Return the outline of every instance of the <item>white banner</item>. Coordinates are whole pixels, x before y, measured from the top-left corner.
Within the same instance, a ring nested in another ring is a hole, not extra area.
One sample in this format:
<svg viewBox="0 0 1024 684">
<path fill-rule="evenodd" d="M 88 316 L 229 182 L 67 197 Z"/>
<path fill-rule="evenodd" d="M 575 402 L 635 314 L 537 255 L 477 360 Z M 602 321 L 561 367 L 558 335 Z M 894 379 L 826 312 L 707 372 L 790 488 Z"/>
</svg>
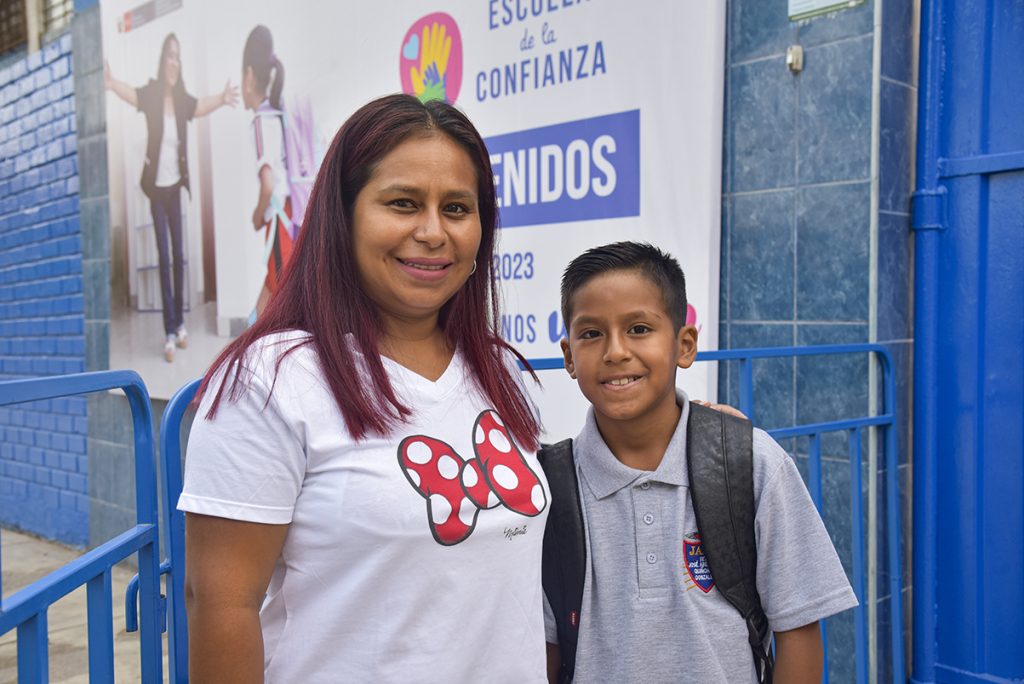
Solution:
<svg viewBox="0 0 1024 684">
<path fill-rule="evenodd" d="M 395 91 L 444 96 L 465 111 L 487 140 L 502 208 L 497 269 L 505 293 L 502 334 L 529 358 L 560 357 L 559 278 L 568 261 L 588 247 L 624 239 L 649 241 L 677 256 L 687 276 L 690 320 L 700 328 L 700 349 L 717 349 L 724 29 L 724 3 L 593 0 L 450 0 L 431 3 L 391 0 L 365 3 L 162 0 L 146 3 L 106 0 L 102 4 L 106 59 L 115 78 L 137 87 L 156 77 L 161 44 L 170 31 L 180 40 L 181 75 L 189 93 L 200 98 L 239 83 L 244 42 L 255 25 L 268 26 L 285 72 L 284 101 L 301 98 L 311 105 L 319 144 L 324 147 L 347 116 L 371 98 Z M 258 195 L 250 111 L 222 107 L 189 124 L 188 153 L 192 194 L 184 194 L 189 344 L 169 365 L 161 355 L 163 336 L 159 296 L 154 296 L 154 234 L 148 201 L 138 185 L 147 136 L 145 118 L 110 94 L 107 98 L 114 258 L 114 296 L 125 305 L 114 318 L 111 366 L 138 368 L 157 397 L 205 371 L 214 354 L 250 316 L 267 271 L 263 237 L 249 222 Z M 563 371 L 546 371 L 537 398 L 551 438 L 576 433 L 586 404 Z M 713 365 L 700 364 L 680 375 L 680 383 L 694 397 L 715 397 L 716 375 Z"/>
</svg>

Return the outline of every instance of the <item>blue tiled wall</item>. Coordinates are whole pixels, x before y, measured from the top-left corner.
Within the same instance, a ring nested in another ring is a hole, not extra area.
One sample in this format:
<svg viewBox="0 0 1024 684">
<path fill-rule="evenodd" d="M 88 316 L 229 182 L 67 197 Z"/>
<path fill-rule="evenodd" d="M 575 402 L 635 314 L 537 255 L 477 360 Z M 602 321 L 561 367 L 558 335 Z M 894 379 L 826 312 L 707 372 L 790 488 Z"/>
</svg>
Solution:
<svg viewBox="0 0 1024 684">
<path fill-rule="evenodd" d="M 79 182 L 71 35 L 66 33 L 31 55 L 8 64 L 0 73 L 0 379 L 63 374 L 85 370 L 86 344 L 84 331 L 83 270 L 79 212 Z M 86 400 L 73 397 L 0 409 L 0 522 L 79 546 L 88 542 L 88 478 Z"/>
<path fill-rule="evenodd" d="M 730 0 L 728 12 L 723 178 L 720 338 L 723 347 L 778 346 L 878 341 L 887 345 L 896 360 L 901 479 L 909 483 L 907 440 L 910 410 L 911 295 L 912 259 L 909 226 L 910 173 L 915 125 L 913 2 L 879 0 L 882 20 L 878 112 L 872 110 L 875 5 L 872 1 L 797 25 L 788 22 L 786 0 Z M 776 359 L 755 363 L 755 421 L 773 427 L 866 415 L 869 404 L 867 359 L 824 357 L 809 359 Z M 823 439 L 824 518 L 845 566 L 850 567 L 849 467 L 846 438 L 834 434 Z M 830 621 L 829 664 L 830 682 L 852 681 L 852 619 L 842 616 Z M 878 673 L 890 670 L 890 648 L 883 632 L 889 619 L 886 574 L 878 581 Z M 720 369 L 720 396 L 735 403 L 737 396 L 736 369 L 725 364 Z M 787 69 L 784 56 L 790 44 L 804 47 L 804 70 L 796 75 Z M 878 155 L 878 210 L 872 217 L 871 153 Z M 782 445 L 793 452 L 802 471 L 806 472 L 807 441 L 798 440 Z M 879 473 L 879 539 L 884 539 L 884 468 Z M 878 147 L 872 150 L 872 116 L 879 121 Z M 877 263 L 872 266 L 871 242 L 877 243 Z M 881 547 L 877 561 L 885 564 L 887 556 Z M 872 281 L 876 282 L 876 301 L 871 303 Z M 900 493 L 906 507 L 908 489 Z"/>
<path fill-rule="evenodd" d="M 788 23 L 786 0 L 735 0 L 729 4 L 724 146 L 721 325 L 722 346 L 804 344 L 829 341 L 864 342 L 869 338 L 871 94 L 874 7 L 869 3 L 800 25 Z M 758 423 L 772 428 L 807 418 L 810 405 L 817 419 L 834 419 L 851 406 L 841 390 L 849 379 L 849 370 L 826 359 L 799 363 L 771 361 L 775 371 L 763 370 L 770 384 L 759 383 L 755 397 Z M 784 64 L 788 45 L 801 45 L 806 53 L 804 71 L 793 75 Z M 737 383 L 728 365 L 721 372 L 727 399 Z"/>
</svg>

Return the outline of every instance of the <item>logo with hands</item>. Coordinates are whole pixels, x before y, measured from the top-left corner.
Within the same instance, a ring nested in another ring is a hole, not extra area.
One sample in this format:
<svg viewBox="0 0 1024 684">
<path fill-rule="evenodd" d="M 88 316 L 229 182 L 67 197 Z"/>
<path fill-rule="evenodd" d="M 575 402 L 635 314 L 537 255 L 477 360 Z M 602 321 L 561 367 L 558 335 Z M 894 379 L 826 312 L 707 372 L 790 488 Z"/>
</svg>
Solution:
<svg viewBox="0 0 1024 684">
<path fill-rule="evenodd" d="M 441 11 L 419 18 L 410 28 L 403 39 L 400 55 L 400 72 L 403 92 L 415 96 L 424 102 L 435 99 L 441 99 L 454 104 L 460 90 L 462 78 L 462 40 L 457 24 L 451 16 Z"/>
</svg>

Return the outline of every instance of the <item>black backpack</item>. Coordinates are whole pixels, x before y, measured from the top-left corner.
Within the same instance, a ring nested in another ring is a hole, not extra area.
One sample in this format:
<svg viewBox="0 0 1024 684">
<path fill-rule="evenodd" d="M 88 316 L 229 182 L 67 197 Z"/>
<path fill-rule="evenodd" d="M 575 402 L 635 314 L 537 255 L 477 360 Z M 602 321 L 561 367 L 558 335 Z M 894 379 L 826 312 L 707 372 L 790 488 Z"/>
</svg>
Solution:
<svg viewBox="0 0 1024 684">
<path fill-rule="evenodd" d="M 719 592 L 739 611 L 745 622 L 759 682 L 771 684 L 773 659 L 764 646 L 770 629 L 756 587 L 756 543 L 754 533 L 754 510 L 751 423 L 691 402 L 687 430 L 687 456 L 690 494 L 705 556 Z M 551 489 L 551 503 L 543 541 L 543 587 L 556 620 L 560 654 L 559 683 L 567 683 L 573 680 L 586 566 L 586 542 L 571 439 L 543 446 L 538 455 Z"/>
</svg>

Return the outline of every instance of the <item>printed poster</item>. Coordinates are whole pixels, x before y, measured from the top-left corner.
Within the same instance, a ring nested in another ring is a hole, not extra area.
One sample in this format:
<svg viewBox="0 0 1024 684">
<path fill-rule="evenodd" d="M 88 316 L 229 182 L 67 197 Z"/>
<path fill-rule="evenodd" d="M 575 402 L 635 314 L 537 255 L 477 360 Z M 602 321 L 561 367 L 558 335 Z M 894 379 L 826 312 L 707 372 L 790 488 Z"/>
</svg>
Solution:
<svg viewBox="0 0 1024 684">
<path fill-rule="evenodd" d="M 364 3 L 197 0 L 107 1 L 101 3 L 107 76 L 105 82 L 111 198 L 112 294 L 111 367 L 138 369 L 154 397 L 168 397 L 178 387 L 203 373 L 224 345 L 248 326 L 274 265 L 265 232 L 254 225 L 260 187 L 256 161 L 269 143 L 255 135 L 255 120 L 266 126 L 266 115 L 243 98 L 243 51 L 256 26 L 266 27 L 284 74 L 282 98 L 288 108 L 303 111 L 304 141 L 320 155 L 347 116 L 370 99 L 393 91 L 446 99 L 465 111 L 487 140 L 501 209 L 501 228 L 495 264 L 504 298 L 501 333 L 529 359 L 557 359 L 564 324 L 558 311 L 560 274 L 570 259 L 589 247 L 624 239 L 649 241 L 677 256 L 687 276 L 688 319 L 700 329 L 700 349 L 717 349 L 724 26 L 724 4 L 663 1 L 630 3 L 607 0 L 450 0 L 433 3 L 393 0 Z M 177 79 L 197 105 L 184 127 L 182 160 L 156 169 L 164 180 L 187 174 L 190 189 L 156 199 L 143 188 L 145 161 L 156 148 L 173 150 L 177 141 L 153 140 L 157 117 L 175 134 L 182 129 L 170 108 L 159 118 L 125 96 L 159 80 L 168 62 L 165 45 L 177 42 Z M 564 370 L 541 370 L 542 388 L 533 392 L 551 438 L 576 434 L 587 406 Z M 700 363 L 680 375 L 680 384 L 693 398 L 715 398 L 717 372 L 712 364 Z M 165 354 L 181 319 L 186 343 Z M 180 227 L 168 220 L 178 202 Z"/>
</svg>

